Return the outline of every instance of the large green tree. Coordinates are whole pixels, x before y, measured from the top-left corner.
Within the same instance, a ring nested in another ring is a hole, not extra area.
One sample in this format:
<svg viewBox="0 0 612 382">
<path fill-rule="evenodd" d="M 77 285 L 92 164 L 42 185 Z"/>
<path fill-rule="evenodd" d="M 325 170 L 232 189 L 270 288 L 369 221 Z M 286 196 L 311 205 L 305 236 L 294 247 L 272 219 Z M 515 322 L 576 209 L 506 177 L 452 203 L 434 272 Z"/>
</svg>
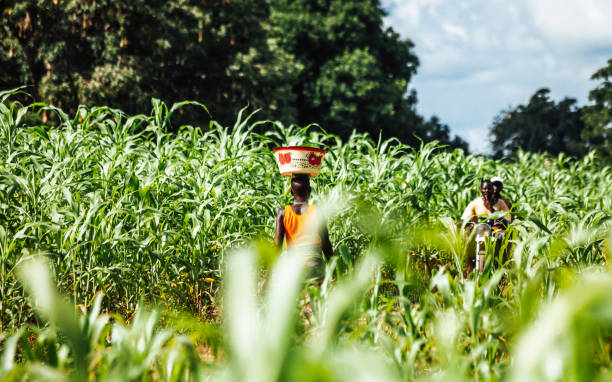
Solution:
<svg viewBox="0 0 612 382">
<path fill-rule="evenodd" d="M 415 111 L 416 97 L 414 93 L 407 93 L 408 85 L 417 68 L 419 61 L 413 51 L 413 42 L 402 38 L 390 28 L 383 28 L 384 12 L 378 0 L 347 1 L 339 0 L 272 0 L 271 24 L 272 34 L 286 51 L 294 56 L 303 69 L 293 87 L 296 98 L 294 103 L 299 123 L 318 122 L 332 132 L 345 136 L 355 129 L 368 132 L 377 137 L 380 132 L 385 137 L 395 136 L 408 143 L 417 143 L 416 136 L 429 141 L 427 128 L 432 127 L 444 129 L 437 119 L 427 122 Z M 447 132 L 441 135 L 439 130 L 430 134 L 445 144 L 467 146 L 460 138 L 450 139 Z"/>
<path fill-rule="evenodd" d="M 418 144 L 418 137 L 426 141 L 435 139 L 455 147 L 467 146 L 460 138 L 451 139 L 447 127 L 436 119 L 426 120 L 416 113 L 416 93 L 406 93 L 418 64 L 411 40 L 402 40 L 391 28 L 383 28 L 384 12 L 378 0 L 271 0 L 267 1 L 247 0 L 135 0 L 124 2 L 106 0 L 86 1 L 58 0 L 44 1 L 8 0 L 1 14 L 0 57 L 0 88 L 13 88 L 26 83 L 35 99 L 55 104 L 71 112 L 80 103 L 116 107 L 133 114 L 150 111 L 150 98 L 160 98 L 169 103 L 185 100 L 196 100 L 208 106 L 213 118 L 225 124 L 232 123 L 238 110 L 248 105 L 251 111 L 260 109 L 259 117 L 304 125 L 317 122 L 328 131 L 347 137 L 354 129 L 376 136 L 399 137 L 403 142 Z M 200 124 L 206 116 L 200 109 L 187 109 L 183 120 Z"/>
<path fill-rule="evenodd" d="M 415 136 L 418 136 L 426 142 L 434 141 L 435 140 L 452 148 L 460 148 L 467 152 L 468 150 L 468 144 L 461 138 L 455 135 L 451 140 L 450 129 L 448 125 L 442 123 L 437 116 L 432 116 L 429 120 L 421 119 L 419 125 L 419 130 L 415 132 Z"/>
<path fill-rule="evenodd" d="M 600 81 L 599 85 L 594 89 L 589 92 L 589 99 L 593 103 L 583 109 L 583 116 L 587 127 L 583 133 L 583 137 L 591 147 L 597 150 L 600 154 L 608 160 L 612 158 L 612 59 L 610 59 L 607 66 L 596 71 L 590 79 Z"/>
<path fill-rule="evenodd" d="M 580 136 L 585 128 L 581 116 L 581 108 L 577 106 L 575 99 L 566 97 L 557 103 L 550 98 L 550 89 L 545 88 L 537 90 L 527 104 L 501 111 L 496 117 L 490 130 L 490 136 L 495 158 L 513 154 L 520 149 L 533 152 L 548 153 L 554 155 L 562 152 L 577 157 L 583 156 L 589 150 Z"/>
<path fill-rule="evenodd" d="M 8 88 L 28 84 L 29 90 L 36 98 L 70 109 L 80 103 L 108 105 L 121 108 L 131 113 L 149 111 L 152 96 L 169 102 L 190 99 L 209 105 L 214 118 L 223 121 L 233 121 L 237 110 L 247 105 L 263 108 L 270 118 L 294 118 L 294 113 L 290 104 L 293 99 L 291 84 L 297 72 L 291 57 L 277 48 L 277 44 L 267 36 L 264 22 L 268 17 L 269 9 L 256 0 L 212 1 L 178 0 L 173 1 L 141 0 L 118 2 L 109 0 L 87 1 L 37 1 L 9 0 L 2 14 L 2 35 L 0 44 L 0 88 Z"/>
</svg>

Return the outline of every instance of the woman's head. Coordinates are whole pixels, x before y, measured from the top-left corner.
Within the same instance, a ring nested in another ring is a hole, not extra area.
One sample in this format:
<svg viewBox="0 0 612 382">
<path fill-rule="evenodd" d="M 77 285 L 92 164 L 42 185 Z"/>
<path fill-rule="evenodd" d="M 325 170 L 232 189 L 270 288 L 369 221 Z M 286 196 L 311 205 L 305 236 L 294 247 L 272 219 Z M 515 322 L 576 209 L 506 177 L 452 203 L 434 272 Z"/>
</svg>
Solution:
<svg viewBox="0 0 612 382">
<path fill-rule="evenodd" d="M 492 181 L 494 194 L 498 198 L 503 188 L 503 183 L 500 181 L 494 181 L 493 183 Z"/>
<path fill-rule="evenodd" d="M 291 193 L 295 199 L 302 201 L 306 201 L 309 197 L 311 192 L 310 183 L 308 175 L 301 174 L 297 174 L 292 177 L 291 184 Z"/>
</svg>

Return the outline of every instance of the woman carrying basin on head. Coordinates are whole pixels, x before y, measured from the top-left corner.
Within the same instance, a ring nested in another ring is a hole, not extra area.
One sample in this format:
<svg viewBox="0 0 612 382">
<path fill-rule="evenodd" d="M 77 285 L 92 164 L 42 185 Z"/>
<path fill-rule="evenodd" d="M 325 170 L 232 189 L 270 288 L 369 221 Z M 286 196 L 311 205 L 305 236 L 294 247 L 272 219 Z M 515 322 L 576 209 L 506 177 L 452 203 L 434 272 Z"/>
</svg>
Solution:
<svg viewBox="0 0 612 382">
<path fill-rule="evenodd" d="M 278 247 L 282 247 L 284 241 L 288 250 L 294 250 L 307 256 L 307 267 L 308 273 L 307 278 L 313 281 L 318 285 L 322 284 L 325 274 L 325 267 L 323 256 L 327 259 L 334 255 L 326 224 L 321 218 L 315 205 L 308 203 L 311 195 L 310 178 L 318 175 L 325 150 L 310 147 L 298 146 L 292 146 L 275 149 L 275 155 L 279 168 L 280 173 L 285 176 L 291 177 L 291 194 L 293 198 L 293 204 L 287 205 L 279 209 L 276 219 L 276 226 L 274 240 Z M 307 292 L 305 299 L 305 309 L 310 317 L 313 313 L 310 302 L 310 296 Z"/>
<path fill-rule="evenodd" d="M 304 249 L 311 254 L 310 260 L 308 264 L 310 275 L 315 277 L 319 283 L 324 275 L 323 264 L 319 255 L 322 253 L 328 260 L 333 254 L 333 252 L 326 225 L 317 226 L 319 222 L 317 214 L 316 206 L 308 203 L 311 191 L 309 177 L 302 174 L 297 174 L 292 177 L 291 184 L 291 193 L 294 199 L 294 203 L 281 208 L 277 213 L 275 234 L 274 239 L 277 246 L 281 247 L 284 239 L 288 248 L 300 248 Z"/>
</svg>

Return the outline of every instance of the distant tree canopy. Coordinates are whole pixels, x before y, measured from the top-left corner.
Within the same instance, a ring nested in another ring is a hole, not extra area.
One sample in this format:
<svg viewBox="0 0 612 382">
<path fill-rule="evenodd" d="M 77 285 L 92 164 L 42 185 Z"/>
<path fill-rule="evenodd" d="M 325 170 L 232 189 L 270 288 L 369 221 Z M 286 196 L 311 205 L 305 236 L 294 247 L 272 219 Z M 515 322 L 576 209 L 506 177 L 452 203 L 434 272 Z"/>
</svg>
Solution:
<svg viewBox="0 0 612 382">
<path fill-rule="evenodd" d="M 404 97 L 410 77 L 415 74 L 418 60 L 412 51 L 413 44 L 409 40 L 402 41 L 392 29 L 382 30 L 383 12 L 376 1 L 349 2 L 340 0 L 274 0 L 271 20 L 274 27 L 274 33 L 283 48 L 294 56 L 303 68 L 294 87 L 297 97 L 295 101 L 299 123 L 316 121 L 341 133 L 345 134 L 356 128 L 361 131 L 377 132 L 380 128 L 387 134 L 392 123 L 397 121 L 397 114 L 411 113 L 412 99 Z"/>
<path fill-rule="evenodd" d="M 418 136 L 423 138 L 424 142 L 436 140 L 447 144 L 453 148 L 461 148 L 468 153 L 468 144 L 464 140 L 457 136 L 456 136 L 451 140 L 449 127 L 445 124 L 442 124 L 436 116 L 432 116 L 428 121 L 422 120 L 420 121 L 421 131 Z"/>
<path fill-rule="evenodd" d="M 612 160 L 612 59 L 610 59 L 607 66 L 602 68 L 595 72 L 590 79 L 602 82 L 589 93 L 589 99 L 593 104 L 584 108 L 583 113 L 584 118 L 587 128 L 584 133 L 583 136 L 589 146 L 595 148 L 601 156 L 609 160 Z"/>
<path fill-rule="evenodd" d="M 523 105 L 503 111 L 496 117 L 490 131 L 491 142 L 495 158 L 514 154 L 520 149 L 533 152 L 548 153 L 554 155 L 563 152 L 573 156 L 580 157 L 587 153 L 588 149 L 581 137 L 584 130 L 584 123 L 581 117 L 583 112 L 576 104 L 576 100 L 572 98 L 565 98 L 558 103 L 550 99 L 550 89 L 544 88 L 537 91 L 530 99 L 527 105 Z"/>
<path fill-rule="evenodd" d="M 196 1 L 169 2 L 156 0 L 132 0 L 127 2 L 106 0 L 91 2 L 61 1 L 12 1 L 2 14 L 2 36 L 0 51 L 0 65 L 5 68 L 0 75 L 0 85 L 4 88 L 27 84 L 32 86 L 28 90 L 35 98 L 72 110 L 80 103 L 118 107 L 130 113 L 150 111 L 150 98 L 155 97 L 171 102 L 193 99 L 210 106 L 214 118 L 223 121 L 235 118 L 236 111 L 250 103 L 279 111 L 274 117 L 283 118 L 293 115 L 288 104 L 292 100 L 291 84 L 297 74 L 297 69 L 291 62 L 290 58 L 268 41 L 261 20 L 267 19 L 269 10 L 256 0 L 225 1 L 221 0 L 206 1 L 206 6 Z"/>
<path fill-rule="evenodd" d="M 577 106 L 575 99 L 566 97 L 556 104 L 550 97 L 550 90 L 545 87 L 535 92 L 527 104 L 501 111 L 495 118 L 489 133 L 495 157 L 513 155 L 520 149 L 533 152 L 545 152 L 554 155 L 562 152 L 575 157 L 580 157 L 595 149 L 601 158 L 607 161 L 612 161 L 612 59 L 610 59 L 607 66 L 596 71 L 590 79 L 602 82 L 597 87 L 589 92 L 589 99 L 593 104 L 581 108 Z"/>
<path fill-rule="evenodd" d="M 71 110 L 81 103 L 116 107 L 133 114 L 150 111 L 150 98 L 155 97 L 170 103 L 189 99 L 201 102 L 208 106 L 214 119 L 227 124 L 233 121 L 238 110 L 249 105 L 251 110 L 260 109 L 260 117 L 305 125 L 315 121 L 328 131 L 345 136 L 355 129 L 386 137 L 395 136 L 408 143 L 416 143 L 415 134 L 425 140 L 435 139 L 455 147 L 467 147 L 459 137 L 451 139 L 447 127 L 434 118 L 427 121 L 415 112 L 416 94 L 407 92 L 408 84 L 418 65 L 410 40 L 402 40 L 391 28 L 383 29 L 382 21 L 384 13 L 378 0 L 271 0 L 267 2 L 252 0 L 213 0 L 209 1 L 183 0 L 176 2 L 136 0 L 125 2 L 99 0 L 94 2 L 9 0 L 2 13 L 2 32 L 0 39 L 0 88 L 11 88 L 26 84 L 30 86 L 27 90 L 37 99 Z M 192 123 L 204 118 L 200 111 L 189 116 Z"/>
</svg>

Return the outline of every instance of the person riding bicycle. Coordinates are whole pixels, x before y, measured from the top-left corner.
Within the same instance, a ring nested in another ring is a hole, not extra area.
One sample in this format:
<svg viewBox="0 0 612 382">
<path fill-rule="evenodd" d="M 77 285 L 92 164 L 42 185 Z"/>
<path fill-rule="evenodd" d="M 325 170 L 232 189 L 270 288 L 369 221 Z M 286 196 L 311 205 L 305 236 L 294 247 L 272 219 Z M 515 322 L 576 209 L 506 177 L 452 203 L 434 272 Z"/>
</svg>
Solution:
<svg viewBox="0 0 612 382">
<path fill-rule="evenodd" d="M 509 214 L 508 216 L 492 220 L 487 218 L 495 212 L 502 211 L 509 211 L 510 208 L 505 201 L 494 196 L 494 192 L 493 183 L 488 179 L 482 181 L 480 186 L 481 196 L 469 203 L 462 215 L 461 220 L 469 230 L 476 224 L 477 235 L 489 235 L 492 231 L 495 233 L 498 244 L 495 246 L 498 247 L 503 238 L 503 234 L 510 218 Z M 477 264 L 477 268 L 482 271 L 484 264 L 484 253 L 479 252 Z"/>
</svg>

